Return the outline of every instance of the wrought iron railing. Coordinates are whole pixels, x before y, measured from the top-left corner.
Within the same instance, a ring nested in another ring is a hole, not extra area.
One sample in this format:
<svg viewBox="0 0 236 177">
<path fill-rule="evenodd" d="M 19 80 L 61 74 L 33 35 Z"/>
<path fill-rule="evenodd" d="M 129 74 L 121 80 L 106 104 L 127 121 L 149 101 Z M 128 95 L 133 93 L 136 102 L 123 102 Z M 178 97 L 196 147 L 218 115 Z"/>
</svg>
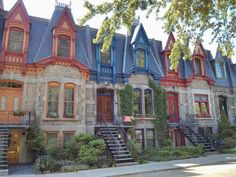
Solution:
<svg viewBox="0 0 236 177">
<path fill-rule="evenodd" d="M 29 112 L 23 112 L 25 113 L 18 114 L 14 112 L 10 112 L 8 113 L 8 117 L 7 122 L 0 123 L 3 124 L 7 124 L 9 126 L 31 126 L 33 125 L 34 117 L 35 116 L 33 116 L 31 111 L 27 111 Z"/>
</svg>

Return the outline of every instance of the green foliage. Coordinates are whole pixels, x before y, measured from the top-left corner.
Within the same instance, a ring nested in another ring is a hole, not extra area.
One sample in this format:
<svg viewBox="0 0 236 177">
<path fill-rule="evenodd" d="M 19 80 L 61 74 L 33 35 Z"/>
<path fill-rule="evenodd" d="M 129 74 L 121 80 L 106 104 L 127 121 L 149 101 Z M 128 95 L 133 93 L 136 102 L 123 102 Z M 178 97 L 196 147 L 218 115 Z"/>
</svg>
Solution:
<svg viewBox="0 0 236 177">
<path fill-rule="evenodd" d="M 49 141 L 46 147 L 46 154 L 50 156 L 52 158 L 56 160 L 62 160 L 66 159 L 67 155 L 65 151 L 58 142 L 54 141 L 50 141 L 50 143 Z"/>
<path fill-rule="evenodd" d="M 168 142 L 166 145 L 166 141 L 169 139 L 167 125 L 167 119 L 166 121 L 167 115 L 167 106 L 166 97 L 164 89 L 156 85 L 154 81 L 150 79 L 149 80 L 149 87 L 152 88 L 154 95 L 154 110 L 155 116 L 154 125 L 156 129 L 157 132 L 158 144 L 161 147 L 168 145 Z"/>
<path fill-rule="evenodd" d="M 76 160 L 77 158 L 79 149 L 84 145 L 88 144 L 90 141 L 94 140 L 94 137 L 90 134 L 81 134 L 77 136 L 74 136 L 70 139 L 69 143 L 64 146 L 66 146 L 65 151 L 66 151 L 69 158 Z"/>
<path fill-rule="evenodd" d="M 175 44 L 170 57 L 172 66 L 177 68 L 179 59 L 183 53 L 183 59 L 191 59 L 189 50 L 187 47 L 187 37 L 193 44 L 197 44 L 201 39 L 206 31 L 210 31 L 212 34 L 212 41 L 216 41 L 218 44 L 220 49 L 224 55 L 231 56 L 233 55 L 234 41 L 236 37 L 236 30 L 235 26 L 236 16 L 236 10 L 235 1 L 229 0 L 219 1 L 207 1 L 197 0 L 193 1 L 179 0 L 174 0 L 170 1 L 164 0 L 132 0 L 126 1 L 120 0 L 116 0 L 109 2 L 104 2 L 98 5 L 94 5 L 87 0 L 85 0 L 84 7 L 88 8 L 88 12 L 79 23 L 83 24 L 90 19 L 98 14 L 109 14 L 100 27 L 94 40 L 95 44 L 103 41 L 102 51 L 108 50 L 116 30 L 118 30 L 122 25 L 126 27 L 129 32 L 133 23 L 136 12 L 140 9 L 147 12 L 147 18 L 153 11 L 156 15 L 156 20 L 163 20 L 164 24 L 164 30 L 168 33 L 172 31 L 177 32 L 176 44 Z M 164 15 L 162 14 L 161 10 L 164 10 Z"/>
<path fill-rule="evenodd" d="M 44 171 L 50 171 L 51 173 L 54 172 L 59 171 L 60 167 L 61 169 L 61 164 L 50 156 L 46 155 L 48 156 L 43 155 L 45 156 L 41 156 L 37 159 L 35 164 L 34 165 L 34 169 L 42 173 L 44 173 Z"/>
<path fill-rule="evenodd" d="M 230 149 L 236 146 L 236 139 L 234 131 L 231 126 L 228 120 L 228 118 L 224 110 L 223 110 L 221 114 L 220 120 L 218 124 L 218 127 L 217 132 L 218 136 L 221 140 L 223 144 L 223 147 L 226 149 Z"/>
<path fill-rule="evenodd" d="M 141 159 L 142 150 L 141 145 L 134 140 L 130 141 L 132 140 L 128 141 L 127 146 L 128 144 L 128 148 L 130 151 L 134 160 L 136 161 L 140 161 Z"/>
<path fill-rule="evenodd" d="M 224 148 L 223 153 L 229 153 L 236 154 L 236 147 L 235 147 L 231 149 L 225 149 Z"/>
<path fill-rule="evenodd" d="M 133 111 L 132 97 L 133 87 L 131 85 L 127 84 L 124 89 L 120 90 L 119 94 L 120 96 L 120 103 L 121 115 L 124 116 L 124 115 L 131 116 Z"/>
<path fill-rule="evenodd" d="M 167 147 L 155 149 L 156 148 L 149 148 L 144 151 L 143 158 L 147 160 L 156 161 L 164 161 L 169 160 L 184 159 L 188 158 L 197 157 L 203 155 L 204 151 L 204 148 L 201 146 L 185 146 L 181 147 Z"/>
<path fill-rule="evenodd" d="M 101 139 L 95 139 L 97 140 L 92 140 L 87 144 L 81 146 L 78 152 L 78 162 L 82 164 L 86 164 L 90 166 L 98 166 L 102 164 L 100 163 L 99 163 L 102 159 L 103 156 L 105 156 L 106 145 L 104 141 Z"/>
<path fill-rule="evenodd" d="M 37 157 L 42 154 L 44 154 L 45 150 L 44 138 L 43 134 L 44 134 L 42 130 L 37 126 L 34 126 L 32 130 L 31 128 L 27 136 L 28 140 L 27 144 L 29 149 L 33 152 L 34 156 Z"/>
</svg>

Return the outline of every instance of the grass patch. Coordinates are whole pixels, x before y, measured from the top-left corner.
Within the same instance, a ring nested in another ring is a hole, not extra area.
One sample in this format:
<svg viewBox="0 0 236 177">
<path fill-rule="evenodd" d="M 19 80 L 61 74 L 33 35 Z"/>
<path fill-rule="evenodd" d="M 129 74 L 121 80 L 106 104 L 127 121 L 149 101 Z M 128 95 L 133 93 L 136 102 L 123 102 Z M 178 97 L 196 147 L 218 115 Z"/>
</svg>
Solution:
<svg viewBox="0 0 236 177">
<path fill-rule="evenodd" d="M 229 153 L 236 154 L 236 147 L 229 149 L 223 149 L 223 152 L 221 153 Z"/>
</svg>

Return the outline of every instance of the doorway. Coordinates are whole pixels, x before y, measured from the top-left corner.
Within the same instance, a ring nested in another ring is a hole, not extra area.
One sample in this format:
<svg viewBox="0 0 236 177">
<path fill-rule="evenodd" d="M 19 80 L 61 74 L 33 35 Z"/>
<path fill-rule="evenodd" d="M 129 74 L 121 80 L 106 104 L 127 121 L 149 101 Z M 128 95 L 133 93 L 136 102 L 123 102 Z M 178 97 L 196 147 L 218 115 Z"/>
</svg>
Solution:
<svg viewBox="0 0 236 177">
<path fill-rule="evenodd" d="M 113 97 L 114 93 L 113 90 L 104 88 L 102 88 L 97 90 L 97 122 L 101 123 L 105 122 L 104 121 L 108 123 L 112 123 L 113 121 Z"/>
<path fill-rule="evenodd" d="M 178 101 L 178 95 L 175 93 L 168 92 L 167 94 L 167 98 L 168 108 L 169 120 L 168 118 L 169 123 L 179 123 L 179 116 Z"/>
<path fill-rule="evenodd" d="M 17 164 L 19 160 L 19 156 L 20 146 L 21 133 L 18 131 L 10 131 L 8 135 L 8 151 L 7 160 L 8 164 Z"/>
</svg>

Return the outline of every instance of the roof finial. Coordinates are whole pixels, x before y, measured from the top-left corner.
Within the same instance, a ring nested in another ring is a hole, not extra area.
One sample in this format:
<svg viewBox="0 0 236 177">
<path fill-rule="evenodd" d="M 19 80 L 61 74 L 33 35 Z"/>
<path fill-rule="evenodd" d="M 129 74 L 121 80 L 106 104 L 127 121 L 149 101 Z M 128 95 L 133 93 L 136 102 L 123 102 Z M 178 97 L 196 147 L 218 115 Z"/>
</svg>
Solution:
<svg viewBox="0 0 236 177">
<path fill-rule="evenodd" d="M 70 9 L 71 9 L 72 1 L 70 0 L 68 4 L 60 2 L 57 1 L 59 0 L 55 0 L 56 6 L 62 7 L 66 7 Z"/>
</svg>

